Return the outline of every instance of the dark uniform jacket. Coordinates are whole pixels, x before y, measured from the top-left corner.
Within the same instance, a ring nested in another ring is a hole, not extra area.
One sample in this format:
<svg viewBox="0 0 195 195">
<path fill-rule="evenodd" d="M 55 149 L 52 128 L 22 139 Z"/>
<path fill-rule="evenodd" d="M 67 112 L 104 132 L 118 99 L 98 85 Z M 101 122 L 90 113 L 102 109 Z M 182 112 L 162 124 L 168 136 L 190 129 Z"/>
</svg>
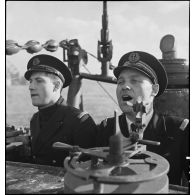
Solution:
<svg viewBox="0 0 195 195">
<path fill-rule="evenodd" d="M 95 147 L 96 132 L 96 126 L 92 118 L 88 114 L 84 113 L 77 109 L 70 106 L 65 105 L 63 97 L 61 97 L 56 104 L 48 108 L 43 109 L 38 111 L 40 112 L 35 113 L 31 120 L 30 125 L 32 140 L 31 138 L 32 158 L 32 162 L 40 164 L 58 166 L 63 166 L 63 162 L 68 153 L 62 150 L 52 148 L 52 144 L 55 142 L 61 142 L 73 145 L 77 145 L 84 148 L 88 148 Z"/>
<path fill-rule="evenodd" d="M 184 170 L 189 181 L 189 161 L 185 158 L 190 156 L 189 151 L 189 128 L 188 119 L 183 120 L 183 119 L 176 117 L 169 116 L 165 116 L 154 113 L 149 123 L 144 132 L 143 139 L 144 139 L 162 142 L 160 146 L 147 146 L 147 150 L 158 154 L 162 156 L 167 159 L 170 165 L 170 169 L 168 174 L 170 183 L 179 185 L 181 184 L 182 172 Z M 98 130 L 97 145 L 100 146 L 109 146 L 109 137 L 114 134 L 114 118 L 109 118 L 103 121 L 102 121 L 100 125 Z M 126 118 L 124 114 L 119 116 L 119 125 L 122 133 L 124 137 L 129 137 L 129 133 L 127 125 Z"/>
</svg>

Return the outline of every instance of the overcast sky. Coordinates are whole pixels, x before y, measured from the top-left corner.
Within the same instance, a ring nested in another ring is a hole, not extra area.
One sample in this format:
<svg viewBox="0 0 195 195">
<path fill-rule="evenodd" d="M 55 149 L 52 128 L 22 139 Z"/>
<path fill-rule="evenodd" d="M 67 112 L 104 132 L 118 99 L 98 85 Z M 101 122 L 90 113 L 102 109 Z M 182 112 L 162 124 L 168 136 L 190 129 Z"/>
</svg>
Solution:
<svg viewBox="0 0 195 195">
<path fill-rule="evenodd" d="M 116 66 L 121 56 L 125 53 L 134 50 L 140 50 L 148 52 L 154 55 L 158 58 L 163 58 L 159 48 L 160 40 L 165 34 L 171 34 L 175 36 L 177 48 L 177 58 L 189 58 L 189 1 L 134 1 L 107 1 L 110 37 L 113 43 L 113 54 L 112 63 Z M 37 1 L 15 1 L 8 1 L 6 5 L 6 40 L 11 39 L 17 41 L 20 45 L 24 45 L 28 40 L 36 40 L 44 44 L 48 39 L 53 39 L 59 42 L 65 39 L 78 39 L 82 48 L 97 56 L 97 42 L 100 38 L 102 10 L 103 5 L 102 1 L 97 1 L 93 2 L 87 1 Z M 15 65 L 19 70 L 22 75 L 25 71 L 27 62 L 33 54 L 28 54 L 24 49 L 18 53 L 11 56 L 7 56 L 7 60 Z M 89 56 L 88 67 L 92 73 L 100 73 L 100 64 L 94 59 Z M 62 59 L 62 50 L 60 47 L 57 52 L 51 53 L 44 50 L 38 53 L 47 53 L 58 57 Z"/>
</svg>

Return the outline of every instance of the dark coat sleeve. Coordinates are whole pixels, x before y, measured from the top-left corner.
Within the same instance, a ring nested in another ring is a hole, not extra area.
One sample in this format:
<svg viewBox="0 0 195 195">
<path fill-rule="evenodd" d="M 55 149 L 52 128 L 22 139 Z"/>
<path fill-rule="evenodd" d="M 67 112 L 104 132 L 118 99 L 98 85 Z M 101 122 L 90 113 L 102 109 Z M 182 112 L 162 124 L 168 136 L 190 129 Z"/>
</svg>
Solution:
<svg viewBox="0 0 195 195">
<path fill-rule="evenodd" d="M 97 135 L 96 142 L 97 147 L 102 147 L 109 146 L 109 141 L 110 135 L 111 137 L 114 133 L 114 119 L 112 118 L 108 118 L 104 120 L 97 126 L 97 131 L 98 131 Z"/>
<path fill-rule="evenodd" d="M 70 122 L 70 126 L 67 126 L 70 128 L 66 128 L 65 125 L 63 129 L 66 135 L 63 141 L 63 136 L 59 137 L 59 139 L 55 141 L 61 141 L 61 142 L 76 146 L 79 146 L 83 148 L 92 148 L 96 146 L 95 143 L 97 131 L 97 128 L 95 123 L 92 118 L 89 114 L 86 114 L 81 117 L 79 116 L 83 113 L 78 114 L 77 112 L 77 115 L 74 115 L 69 118 Z M 54 157 L 56 161 L 55 166 L 63 166 L 64 159 L 70 154 L 66 151 L 62 151 L 53 149 L 50 151 L 53 151 L 53 157 Z M 66 123 L 64 124 L 69 124 L 67 123 Z"/>
<path fill-rule="evenodd" d="M 169 137 L 172 138 L 169 142 L 171 141 L 172 145 L 166 144 L 165 147 L 171 154 L 168 158 L 170 165 L 170 170 L 168 174 L 169 175 L 170 183 L 180 185 L 181 183 L 182 175 L 183 171 L 189 181 L 189 161 L 187 157 L 191 156 L 190 155 L 190 144 L 189 146 L 190 140 L 190 131 L 188 122 L 186 123 L 184 122 L 189 120 L 176 117 L 168 117 L 166 118 L 167 132 Z"/>
<path fill-rule="evenodd" d="M 97 146 L 95 145 L 97 130 L 96 125 L 92 118 L 89 114 L 81 112 L 81 111 L 72 107 L 66 106 L 61 106 L 58 111 L 58 113 L 56 113 L 57 119 L 55 117 L 55 128 L 52 127 L 53 123 L 52 124 L 46 132 L 50 131 L 50 136 L 47 136 L 49 134 L 46 134 L 47 140 L 43 143 L 44 142 L 40 142 L 40 148 L 36 153 L 36 162 L 39 164 L 46 164 L 54 166 L 63 166 L 63 162 L 66 156 L 68 156 L 68 152 L 63 150 L 59 150 L 52 147 L 53 142 L 59 142 L 66 143 L 72 145 L 77 145 L 84 148 L 91 148 Z M 44 134 L 42 134 L 43 139 L 45 139 Z"/>
<path fill-rule="evenodd" d="M 80 113 L 76 116 L 76 119 L 73 124 L 72 129 L 73 144 L 75 145 L 79 145 L 81 147 L 85 148 L 89 148 L 96 147 L 97 128 L 97 127 L 94 121 L 91 116 L 87 113 L 86 114 Z"/>
<path fill-rule="evenodd" d="M 190 178 L 190 158 L 189 160 L 190 154 L 190 130 L 189 123 L 188 125 L 185 129 L 183 138 L 182 147 L 182 152 L 183 156 L 182 154 L 183 169 L 187 179 L 188 179 L 189 182 Z"/>
</svg>

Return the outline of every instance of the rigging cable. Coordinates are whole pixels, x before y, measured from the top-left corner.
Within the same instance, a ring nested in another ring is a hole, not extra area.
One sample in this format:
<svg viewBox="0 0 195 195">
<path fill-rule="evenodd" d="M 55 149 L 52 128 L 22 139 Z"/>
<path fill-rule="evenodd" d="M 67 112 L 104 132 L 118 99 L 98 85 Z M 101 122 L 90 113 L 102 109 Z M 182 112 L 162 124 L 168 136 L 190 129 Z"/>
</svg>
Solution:
<svg viewBox="0 0 195 195">
<path fill-rule="evenodd" d="M 109 97 L 118 107 L 118 104 L 115 100 L 103 86 L 99 81 L 96 81 L 99 85 Z M 86 69 L 89 74 L 91 74 L 91 73 L 87 67 L 83 64 L 83 67 Z M 94 57 L 96 58 L 95 55 Z M 87 53 L 88 53 L 88 52 L 87 51 Z"/>
<path fill-rule="evenodd" d="M 97 57 L 91 53 L 87 51 L 86 52 L 94 58 L 98 60 L 99 61 Z"/>
</svg>

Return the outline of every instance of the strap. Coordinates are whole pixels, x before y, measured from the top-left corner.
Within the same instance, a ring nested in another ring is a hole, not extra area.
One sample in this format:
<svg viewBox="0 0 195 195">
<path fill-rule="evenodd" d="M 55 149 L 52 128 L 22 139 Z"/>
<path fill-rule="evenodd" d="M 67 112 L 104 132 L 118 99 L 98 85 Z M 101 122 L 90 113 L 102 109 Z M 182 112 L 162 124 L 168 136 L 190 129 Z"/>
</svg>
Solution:
<svg viewBox="0 0 195 195">
<path fill-rule="evenodd" d="M 80 119 L 85 115 L 87 114 L 88 116 L 88 112 L 81 112 L 78 116 L 79 120 Z"/>
<path fill-rule="evenodd" d="M 179 128 L 183 131 L 184 131 L 187 126 L 189 122 L 189 119 L 184 119 L 182 122 L 182 123 Z"/>
</svg>

